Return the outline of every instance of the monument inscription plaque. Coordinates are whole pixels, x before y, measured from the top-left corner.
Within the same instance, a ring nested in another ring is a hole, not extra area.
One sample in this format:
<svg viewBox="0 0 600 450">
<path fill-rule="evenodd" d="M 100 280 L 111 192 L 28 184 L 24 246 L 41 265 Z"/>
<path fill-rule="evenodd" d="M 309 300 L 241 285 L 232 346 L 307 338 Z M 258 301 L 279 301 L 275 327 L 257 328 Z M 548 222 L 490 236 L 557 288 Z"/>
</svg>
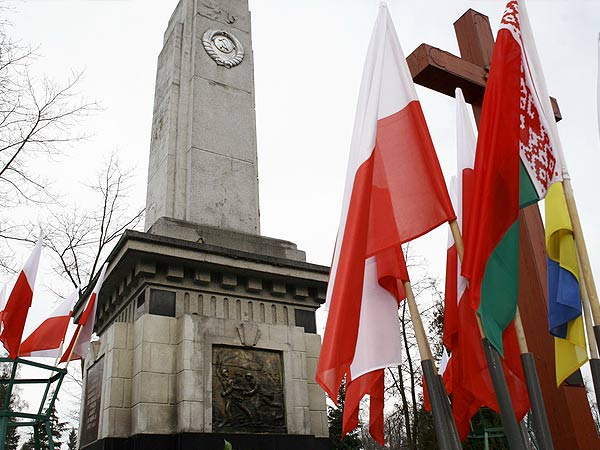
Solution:
<svg viewBox="0 0 600 450">
<path fill-rule="evenodd" d="M 88 369 L 85 390 L 83 418 L 81 437 L 81 447 L 97 440 L 98 436 L 99 418 L 101 402 L 102 385 L 102 381 L 104 370 L 104 358 L 102 358 Z"/>
<path fill-rule="evenodd" d="M 213 346 L 213 394 L 212 398 L 213 424 L 214 428 L 220 432 L 254 432 L 286 433 L 284 396 L 283 393 L 283 368 L 281 352 L 254 349 L 223 346 Z"/>
</svg>

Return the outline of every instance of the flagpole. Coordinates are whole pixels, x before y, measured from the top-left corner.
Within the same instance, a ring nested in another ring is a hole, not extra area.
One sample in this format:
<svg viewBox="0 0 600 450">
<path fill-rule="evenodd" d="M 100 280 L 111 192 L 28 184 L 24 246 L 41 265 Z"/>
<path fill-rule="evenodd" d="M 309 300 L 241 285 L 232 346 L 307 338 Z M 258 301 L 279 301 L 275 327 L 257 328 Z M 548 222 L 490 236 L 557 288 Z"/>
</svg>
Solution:
<svg viewBox="0 0 600 450">
<path fill-rule="evenodd" d="M 585 284 L 594 324 L 593 328 L 597 348 L 600 349 L 600 305 L 591 267 L 590 261 L 576 204 L 569 174 L 565 167 L 563 158 L 563 185 L 567 207 L 571 221 L 576 248 L 580 263 L 581 275 Z"/>
<path fill-rule="evenodd" d="M 587 286 L 583 277 L 579 281 L 579 285 L 582 303 L 582 307 L 588 346 L 590 353 L 589 363 L 591 372 L 597 406 L 600 405 L 600 361 L 597 346 L 593 344 L 594 339 L 593 324 L 590 312 L 591 307 L 587 290 Z M 576 254 L 578 267 L 581 266 L 580 258 L 576 249 Z"/>
<path fill-rule="evenodd" d="M 486 337 L 481 324 L 480 317 L 476 314 L 477 321 L 482 339 L 482 343 L 491 378 L 493 383 L 507 437 L 511 450 L 519 448 L 526 449 L 526 442 L 516 418 L 510 395 L 502 367 L 499 354 Z M 519 345 L 520 353 L 533 415 L 534 425 L 537 439 L 545 450 L 554 450 L 541 389 L 533 356 L 528 349 L 519 311 L 518 305 L 514 322 Z M 457 221 L 453 220 L 449 224 L 461 264 L 464 257 L 464 242 Z"/>
<path fill-rule="evenodd" d="M 77 334 L 72 347 L 68 356 L 68 358 L 66 362 L 65 370 L 68 369 L 69 364 L 73 355 L 74 351 L 79 339 L 83 327 L 78 327 Z"/>
<path fill-rule="evenodd" d="M 432 354 L 420 314 L 418 310 L 410 282 L 405 280 L 403 284 L 406 295 L 406 300 L 408 303 L 410 316 L 412 321 L 422 366 L 427 392 L 430 399 L 435 429 L 439 447 L 442 450 L 462 450 L 462 448 L 454 420 L 453 416 L 447 414 L 450 410 L 449 405 L 444 406 L 444 402 L 448 402 L 447 393 L 444 399 L 442 392 L 446 392 L 443 383 L 440 388 L 438 373 L 433 363 Z"/>
<path fill-rule="evenodd" d="M 62 355 L 62 352 L 64 343 L 64 339 L 62 339 L 58 350 L 58 354 L 54 364 L 55 367 L 58 367 L 59 362 Z"/>
</svg>

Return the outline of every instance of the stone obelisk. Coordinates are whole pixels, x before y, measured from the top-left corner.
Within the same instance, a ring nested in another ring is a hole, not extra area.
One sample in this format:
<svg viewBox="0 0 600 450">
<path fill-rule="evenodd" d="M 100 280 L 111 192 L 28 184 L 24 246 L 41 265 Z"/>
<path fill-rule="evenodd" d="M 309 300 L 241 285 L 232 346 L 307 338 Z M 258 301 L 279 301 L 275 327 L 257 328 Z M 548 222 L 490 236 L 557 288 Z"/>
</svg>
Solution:
<svg viewBox="0 0 600 450">
<path fill-rule="evenodd" d="M 166 217 L 249 233 L 259 234 L 258 182 L 253 67 L 250 27 L 250 17 L 246 1 L 214 1 L 182 1 L 177 7 L 165 33 L 164 45 L 158 59 L 148 178 L 146 221 L 146 231 L 161 217 Z"/>
<path fill-rule="evenodd" d="M 91 449 L 182 450 L 192 448 L 222 448 L 224 438 L 236 449 L 329 449 L 325 395 L 314 380 L 321 340 L 316 332 L 315 311 L 324 301 L 329 268 L 307 263 L 303 252 L 292 243 L 260 236 L 252 47 L 247 0 L 180 0 L 167 26 L 158 63 L 149 166 L 145 232 L 126 231 L 110 255 L 106 278 L 98 299 L 96 330 L 99 337 L 85 362 L 80 448 Z"/>
</svg>

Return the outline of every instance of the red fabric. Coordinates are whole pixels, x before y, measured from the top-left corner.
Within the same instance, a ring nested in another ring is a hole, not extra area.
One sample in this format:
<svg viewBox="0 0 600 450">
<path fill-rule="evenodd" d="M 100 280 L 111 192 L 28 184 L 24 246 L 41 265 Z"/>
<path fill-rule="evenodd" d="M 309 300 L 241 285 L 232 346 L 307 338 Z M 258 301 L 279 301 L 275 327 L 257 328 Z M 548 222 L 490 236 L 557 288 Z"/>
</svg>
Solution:
<svg viewBox="0 0 600 450">
<path fill-rule="evenodd" d="M 0 334 L 0 340 L 9 354 L 9 358 L 16 358 L 19 349 L 26 320 L 33 296 L 33 289 L 30 285 L 24 271 L 21 271 L 10 295 L 2 315 L 3 330 Z"/>
<path fill-rule="evenodd" d="M 475 175 L 472 208 L 464 226 L 465 242 L 465 255 L 461 273 L 469 279 L 471 292 L 470 299 L 475 310 L 479 307 L 482 281 L 489 257 L 506 232 L 517 221 L 519 206 L 519 170 L 520 160 L 519 149 L 520 111 L 519 107 L 520 95 L 521 49 L 508 30 L 500 29 L 494 48 L 490 71 L 484 97 L 474 170 Z"/>
<path fill-rule="evenodd" d="M 357 427 L 358 423 L 359 408 L 361 399 L 366 395 L 370 395 L 369 431 L 374 440 L 384 446 L 384 416 L 383 412 L 384 400 L 384 370 L 380 369 L 361 376 L 347 383 L 342 426 L 342 437 Z"/>
<path fill-rule="evenodd" d="M 66 316 L 52 317 L 44 321 L 20 346 L 19 356 L 30 356 L 32 352 L 54 349 L 59 348 L 61 343 L 65 338 L 71 315 Z"/>
<path fill-rule="evenodd" d="M 456 246 L 452 245 L 447 251 L 445 290 L 443 328 L 443 343 L 446 348 L 452 352 L 456 345 L 458 329 L 458 288 L 457 284 L 458 276 L 458 256 Z"/>
<path fill-rule="evenodd" d="M 452 370 L 452 409 L 461 440 L 464 440 L 469 432 L 469 421 L 479 408 L 485 406 L 499 412 L 498 405 L 481 343 L 481 337 L 475 314 L 469 304 L 468 298 L 464 298 L 459 305 L 459 316 L 460 330 L 458 334 L 457 344 L 452 354 L 451 363 L 447 370 Z M 520 352 L 514 326 L 512 323 L 505 331 L 503 335 L 503 342 L 505 350 L 505 358 L 501 360 L 516 416 L 519 421 L 524 417 L 530 407 L 524 375 L 520 359 Z"/>
</svg>

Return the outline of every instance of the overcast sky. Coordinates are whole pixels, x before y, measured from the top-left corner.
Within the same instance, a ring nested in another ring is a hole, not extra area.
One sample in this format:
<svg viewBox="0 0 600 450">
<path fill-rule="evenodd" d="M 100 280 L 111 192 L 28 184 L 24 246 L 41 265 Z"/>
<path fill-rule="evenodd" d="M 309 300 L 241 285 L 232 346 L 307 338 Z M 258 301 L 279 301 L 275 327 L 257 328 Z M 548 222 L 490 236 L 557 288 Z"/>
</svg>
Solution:
<svg viewBox="0 0 600 450">
<path fill-rule="evenodd" d="M 292 241 L 307 252 L 309 262 L 329 264 L 338 221 L 346 163 L 363 60 L 378 4 L 376 0 L 349 1 L 313 0 L 294 1 L 250 0 L 255 61 L 256 98 L 262 234 Z M 56 187 L 76 194 L 78 185 L 94 174 L 107 154 L 117 149 L 122 162 L 136 168 L 136 202 L 144 204 L 156 64 L 164 29 L 177 0 L 144 1 L 140 0 L 31 0 L 14 2 L 13 33 L 24 41 L 40 46 L 36 72 L 58 80 L 66 78 L 72 70 L 85 70 L 85 77 L 79 89 L 87 98 L 99 100 L 105 110 L 81 124 L 95 136 L 89 142 L 77 144 L 62 161 L 49 167 L 52 172 L 69 173 Z M 597 210 L 594 180 L 600 160 L 596 106 L 597 38 L 600 25 L 600 2 L 576 0 L 529 1 L 531 19 L 550 93 L 558 98 L 564 119 L 559 126 L 594 266 L 600 267 L 600 216 Z M 452 24 L 469 7 L 488 15 L 495 33 L 505 1 L 388 1 L 401 42 L 407 55 L 423 41 L 458 55 Z M 424 110 L 446 177 L 454 172 L 454 104 L 451 98 L 418 87 Z M 423 239 L 421 244 L 434 269 L 441 274 L 446 236 L 445 228 Z"/>
<path fill-rule="evenodd" d="M 348 152 L 364 56 L 379 2 L 375 0 L 251 0 L 255 70 L 261 221 L 263 235 L 292 241 L 307 252 L 308 262 L 329 265 L 338 223 Z M 178 0 L 13 0 L 12 35 L 39 48 L 34 74 L 64 81 L 73 70 L 86 72 L 78 90 L 87 98 L 100 101 L 104 110 L 81 124 L 81 128 L 95 136 L 90 141 L 75 145 L 60 162 L 39 164 L 51 176 L 59 179 L 56 188 L 84 202 L 77 194 L 111 152 L 117 150 L 123 163 L 134 168 L 136 180 L 135 203 L 144 204 L 157 54 L 161 50 L 164 28 Z M 593 266 L 600 282 L 600 213 L 597 182 L 600 163 L 600 151 L 596 104 L 597 44 L 600 21 L 600 1 L 591 0 L 529 0 L 529 13 L 550 93 L 557 98 L 564 118 L 559 127 Z M 469 7 L 488 15 L 495 33 L 506 1 L 426 0 L 417 1 L 391 0 L 387 1 L 406 56 L 422 42 L 459 54 L 452 25 Z M 455 170 L 454 99 L 418 87 L 418 91 L 444 173 L 448 180 Z M 443 227 L 419 240 L 418 248 L 430 262 L 432 273 L 443 278 L 447 230 Z M 43 213 L 31 210 L 32 217 Z"/>
</svg>

